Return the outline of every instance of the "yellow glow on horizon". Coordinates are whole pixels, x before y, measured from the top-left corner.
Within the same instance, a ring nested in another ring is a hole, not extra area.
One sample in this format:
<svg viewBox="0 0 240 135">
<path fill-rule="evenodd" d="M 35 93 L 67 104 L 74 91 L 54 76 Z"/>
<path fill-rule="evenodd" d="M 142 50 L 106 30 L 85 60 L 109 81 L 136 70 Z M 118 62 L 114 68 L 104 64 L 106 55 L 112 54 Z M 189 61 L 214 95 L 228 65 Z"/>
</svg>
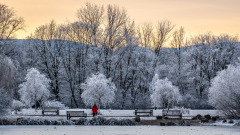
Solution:
<svg viewBox="0 0 240 135">
<path fill-rule="evenodd" d="M 235 35 L 240 34 L 240 10 L 239 6 L 240 4 L 240 0 L 1 0 L 1 4 L 5 4 L 15 10 L 18 16 L 24 17 L 27 26 L 25 31 L 21 31 L 17 33 L 17 38 L 24 38 L 34 32 L 35 28 L 41 25 L 48 23 L 53 19 L 58 23 L 63 23 L 67 21 L 72 21 L 76 20 L 76 11 L 80 8 L 85 5 L 86 2 L 90 2 L 96 4 L 105 6 L 109 4 L 115 4 L 126 9 L 131 19 L 134 19 L 137 24 L 141 24 L 145 22 L 150 22 L 154 23 L 158 21 L 165 20 L 169 20 L 173 22 L 178 27 L 183 26 L 187 32 L 187 36 L 191 35 L 195 35 L 201 33 L 211 32 L 215 34 L 224 33 Z"/>
</svg>

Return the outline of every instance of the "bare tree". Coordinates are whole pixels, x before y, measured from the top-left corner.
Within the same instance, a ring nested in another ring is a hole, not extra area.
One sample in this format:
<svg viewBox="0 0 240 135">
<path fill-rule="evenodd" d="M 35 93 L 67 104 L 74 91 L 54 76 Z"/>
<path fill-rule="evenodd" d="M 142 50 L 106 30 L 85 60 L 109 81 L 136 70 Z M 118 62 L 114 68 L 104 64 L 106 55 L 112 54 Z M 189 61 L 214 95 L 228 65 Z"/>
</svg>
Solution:
<svg viewBox="0 0 240 135">
<path fill-rule="evenodd" d="M 36 51 L 36 52 L 41 59 L 40 59 L 43 65 L 42 69 L 48 76 L 51 80 L 51 89 L 52 91 L 55 95 L 57 100 L 59 100 L 59 91 L 60 79 L 59 77 L 60 73 L 60 69 L 61 59 L 63 47 L 65 41 L 65 37 L 63 36 L 64 28 L 63 26 L 59 26 L 54 22 L 56 21 L 51 21 L 49 24 L 40 26 L 36 29 L 34 34 L 30 37 L 28 37 L 32 39 L 30 43 L 31 44 L 35 47 Z"/>
<path fill-rule="evenodd" d="M 169 41 L 171 31 L 174 29 L 175 25 L 174 25 L 169 21 L 165 20 L 165 21 L 160 22 L 159 21 L 155 27 L 155 32 L 153 38 L 153 44 L 152 48 L 155 52 L 156 57 L 155 58 L 154 62 L 153 67 L 155 70 L 153 70 L 153 72 L 157 72 L 155 71 L 157 66 L 158 66 L 158 64 L 160 57 L 160 52 L 164 44 Z"/>
<path fill-rule="evenodd" d="M 78 10 L 77 12 L 77 16 L 80 22 L 84 24 L 88 24 L 88 29 L 85 29 L 89 32 L 87 32 L 88 44 L 91 44 L 97 46 L 99 43 L 100 42 L 98 38 L 99 38 L 100 34 L 100 28 L 102 24 L 103 20 L 104 10 L 103 6 L 100 6 L 89 3 L 86 3 L 86 7 Z"/>
<path fill-rule="evenodd" d="M 153 41 L 154 43 L 152 48 L 155 52 L 156 56 L 159 57 L 161 48 L 163 47 L 164 43 L 165 43 L 169 40 L 171 31 L 172 31 L 175 26 L 176 25 L 173 25 L 170 21 L 164 20 L 166 21 L 158 22 L 158 23 L 155 28 L 156 28 L 155 36 L 154 37 Z"/>
<path fill-rule="evenodd" d="M 177 80 L 177 84 L 181 93 L 181 94 L 185 94 L 184 93 L 183 87 L 181 82 L 182 81 L 181 77 L 182 67 L 182 50 L 185 44 L 184 45 L 184 40 L 185 32 L 183 27 L 180 27 L 180 28 L 174 31 L 171 42 L 171 47 L 173 48 L 175 56 L 176 56 L 177 69 L 176 72 Z"/>
<path fill-rule="evenodd" d="M 128 19 L 127 15 L 126 10 L 122 9 L 122 11 L 118 6 L 108 5 L 107 10 L 106 23 L 104 36 L 103 45 L 104 52 L 103 53 L 104 58 L 103 66 L 105 70 L 105 74 L 108 79 L 110 77 L 111 67 L 111 61 L 110 56 L 111 58 L 114 49 L 116 49 L 122 45 L 123 45 L 124 39 L 123 32 L 124 26 Z"/>
<path fill-rule="evenodd" d="M 12 44 L 8 44 L 7 43 L 5 39 L 11 39 L 15 37 L 15 33 L 20 30 L 23 30 L 24 26 L 24 19 L 20 17 L 17 17 L 13 9 L 11 9 L 7 6 L 3 4 L 0 4 L 0 41 L 2 41 L 2 44 L 0 44 L 0 53 L 4 54 L 8 56 L 9 56 L 9 54 L 13 52 L 14 48 L 9 46 Z M 9 43 L 9 41 L 7 42 Z"/>
<path fill-rule="evenodd" d="M 152 43 L 153 39 L 153 28 L 152 24 L 148 23 L 146 23 L 144 24 L 140 26 L 139 25 L 138 31 L 138 35 L 140 42 L 142 46 L 142 47 L 146 48 L 148 48 L 146 47 L 151 48 Z"/>
<path fill-rule="evenodd" d="M 11 9 L 7 6 L 2 4 L 0 4 L 0 40 L 5 39 L 9 39 L 14 37 L 15 32 L 16 32 L 23 29 L 24 27 L 24 19 L 20 17 L 17 17 L 13 9 Z"/>
</svg>

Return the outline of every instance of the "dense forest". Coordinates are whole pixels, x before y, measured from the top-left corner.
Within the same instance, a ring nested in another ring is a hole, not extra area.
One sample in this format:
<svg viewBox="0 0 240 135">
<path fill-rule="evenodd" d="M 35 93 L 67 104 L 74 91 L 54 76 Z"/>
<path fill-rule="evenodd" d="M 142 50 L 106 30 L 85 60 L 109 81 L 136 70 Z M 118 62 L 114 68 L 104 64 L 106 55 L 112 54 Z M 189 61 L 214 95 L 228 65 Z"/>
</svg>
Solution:
<svg viewBox="0 0 240 135">
<path fill-rule="evenodd" d="M 168 79 L 174 86 L 178 87 L 179 92 L 182 96 L 182 100 L 177 105 L 189 108 L 212 108 L 208 102 L 208 92 L 213 78 L 222 70 L 227 69 L 228 65 L 235 65 L 239 63 L 240 49 L 237 36 L 233 36 L 225 34 L 218 35 L 214 35 L 210 33 L 202 34 L 190 37 L 186 37 L 184 28 L 176 25 L 167 20 L 161 21 L 155 24 L 147 23 L 140 25 L 136 25 L 134 21 L 130 19 L 125 10 L 113 5 L 105 7 L 88 3 L 76 12 L 77 21 L 59 24 L 53 20 L 48 23 L 38 27 L 27 39 L 21 40 L 13 38 L 15 32 L 24 28 L 24 20 L 16 16 L 13 10 L 4 5 L 0 5 L 1 9 L 0 20 L 0 88 L 6 91 L 10 94 L 12 99 L 20 100 L 19 89 L 19 85 L 25 81 L 27 70 L 34 67 L 51 80 L 50 83 L 51 100 L 59 101 L 71 108 L 84 108 L 86 107 L 81 96 L 83 92 L 81 85 L 85 82 L 87 78 L 94 74 L 102 73 L 115 84 L 116 88 L 114 101 L 107 108 L 129 109 L 138 108 L 149 108 L 153 107 L 150 98 L 151 89 L 150 85 L 155 75 L 160 79 Z M 7 18 L 10 14 L 3 16 L 3 9 L 13 14 L 11 18 Z M 16 20 L 16 22 L 11 22 L 11 19 Z"/>
</svg>

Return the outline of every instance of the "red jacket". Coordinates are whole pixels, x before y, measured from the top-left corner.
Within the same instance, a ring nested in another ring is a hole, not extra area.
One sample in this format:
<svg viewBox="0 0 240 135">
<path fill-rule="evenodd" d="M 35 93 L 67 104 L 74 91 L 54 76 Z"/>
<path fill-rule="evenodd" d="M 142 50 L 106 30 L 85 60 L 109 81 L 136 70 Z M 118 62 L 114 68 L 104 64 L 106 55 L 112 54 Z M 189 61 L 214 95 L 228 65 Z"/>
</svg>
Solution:
<svg viewBox="0 0 240 135">
<path fill-rule="evenodd" d="M 93 106 L 92 108 L 92 112 L 95 113 L 97 113 L 98 109 L 98 107 L 97 106 Z"/>
</svg>

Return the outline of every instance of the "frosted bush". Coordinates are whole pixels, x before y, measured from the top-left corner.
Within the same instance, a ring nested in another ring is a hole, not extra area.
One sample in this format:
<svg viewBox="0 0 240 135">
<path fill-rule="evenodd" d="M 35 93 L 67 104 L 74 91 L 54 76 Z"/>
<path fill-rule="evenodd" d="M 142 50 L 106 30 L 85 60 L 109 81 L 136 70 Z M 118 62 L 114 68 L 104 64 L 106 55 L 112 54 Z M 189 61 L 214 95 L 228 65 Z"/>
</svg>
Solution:
<svg viewBox="0 0 240 135">
<path fill-rule="evenodd" d="M 120 122 L 118 122 L 120 121 L 114 118 L 109 118 L 111 119 L 106 120 L 104 124 L 105 125 L 119 125 Z"/>
<path fill-rule="evenodd" d="M 182 100 L 182 96 L 180 95 L 178 87 L 174 86 L 173 85 L 167 78 L 165 79 L 161 79 L 159 80 L 153 79 L 153 83 L 152 81 L 151 86 L 152 91 L 151 96 L 152 104 L 156 107 L 168 107 L 168 108 L 173 106 L 177 103 Z"/>
<path fill-rule="evenodd" d="M 74 124 L 79 125 L 88 125 L 88 120 L 84 118 L 81 118 Z"/>
<path fill-rule="evenodd" d="M 100 74 L 93 75 L 90 77 L 86 79 L 85 83 L 82 84 L 81 87 L 84 90 L 81 96 L 85 104 L 91 106 L 94 104 L 96 104 L 101 105 L 105 107 L 111 103 L 112 103 L 115 98 L 115 93 L 117 89 L 116 89 L 115 85 L 111 80 L 106 78 L 105 75 L 98 73 Z"/>
<path fill-rule="evenodd" d="M 106 119 L 102 117 L 96 116 L 98 117 L 95 117 L 89 121 L 89 124 L 92 125 L 104 125 L 104 124 L 106 121 Z"/>
<path fill-rule="evenodd" d="M 26 81 L 19 85 L 20 88 L 19 93 L 21 97 L 21 101 L 28 107 L 32 107 L 34 104 L 35 106 L 35 110 L 37 106 L 35 105 L 39 104 L 42 106 L 42 103 L 46 101 L 49 97 L 50 95 L 50 91 L 48 90 L 50 81 L 50 79 L 49 79 L 42 74 L 36 69 L 34 68 L 32 68 L 27 71 L 27 74 L 25 78 Z"/>
<path fill-rule="evenodd" d="M 12 108 L 15 112 L 16 114 L 18 110 L 19 112 L 24 106 L 24 104 L 18 100 L 13 100 L 12 104 Z"/>
<path fill-rule="evenodd" d="M 44 102 L 44 106 L 47 107 L 57 107 L 61 109 L 66 109 L 66 106 L 61 102 L 53 100 L 54 101 L 48 101 Z"/>
<path fill-rule="evenodd" d="M 235 67 L 231 65 L 227 68 L 227 69 L 220 72 L 217 75 L 212 81 L 211 86 L 209 89 L 209 103 L 214 107 L 217 109 L 222 110 L 229 116 L 238 117 L 240 117 L 240 104 L 239 100 L 240 94 L 240 66 Z"/>
<path fill-rule="evenodd" d="M 119 125 L 127 126 L 131 126 L 135 125 L 135 122 L 133 120 L 127 119 L 122 119 L 119 121 Z"/>
</svg>

